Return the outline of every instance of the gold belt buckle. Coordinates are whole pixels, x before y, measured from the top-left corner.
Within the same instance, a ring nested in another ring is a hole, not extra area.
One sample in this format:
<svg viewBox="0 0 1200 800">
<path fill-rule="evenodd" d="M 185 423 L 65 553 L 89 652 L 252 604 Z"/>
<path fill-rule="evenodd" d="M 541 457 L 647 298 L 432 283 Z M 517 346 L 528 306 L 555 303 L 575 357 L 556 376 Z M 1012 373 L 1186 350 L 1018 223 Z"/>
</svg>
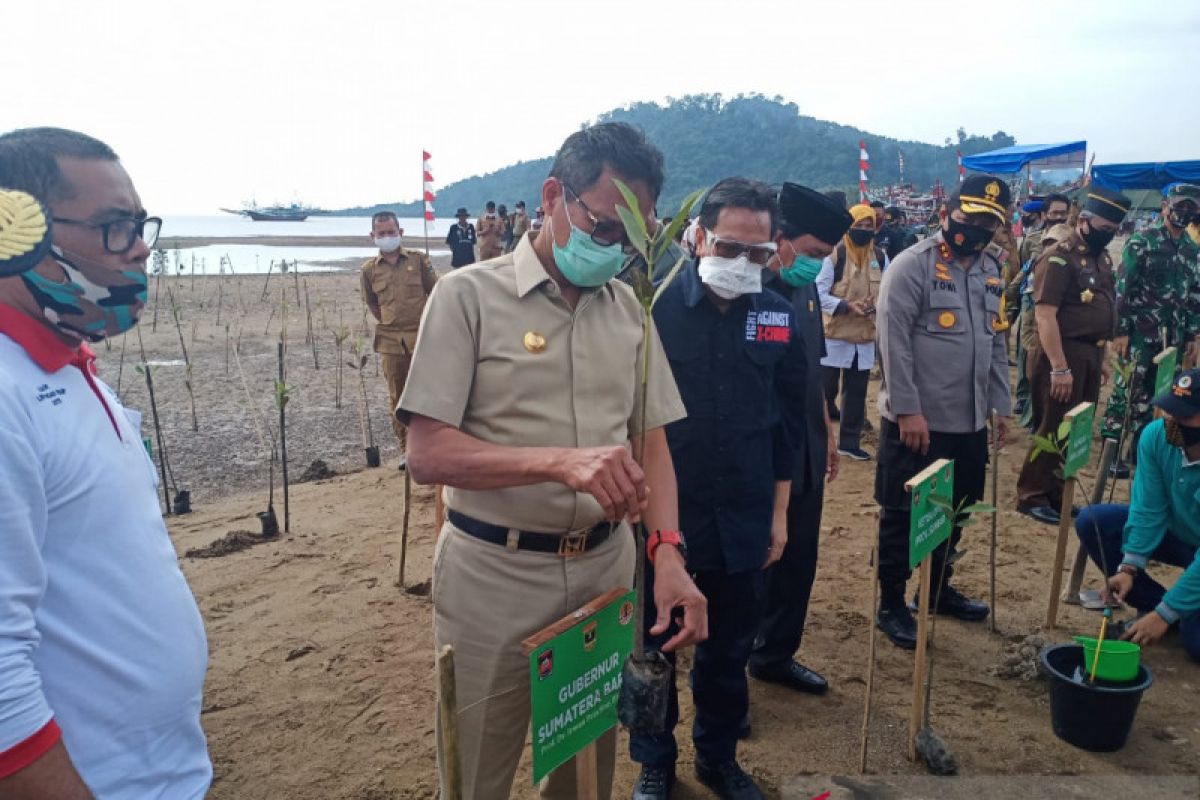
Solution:
<svg viewBox="0 0 1200 800">
<path fill-rule="evenodd" d="M 586 551 L 586 547 L 590 532 L 590 528 L 586 530 L 567 532 L 561 537 L 557 553 L 560 557 L 568 558 L 578 556 Z"/>
</svg>

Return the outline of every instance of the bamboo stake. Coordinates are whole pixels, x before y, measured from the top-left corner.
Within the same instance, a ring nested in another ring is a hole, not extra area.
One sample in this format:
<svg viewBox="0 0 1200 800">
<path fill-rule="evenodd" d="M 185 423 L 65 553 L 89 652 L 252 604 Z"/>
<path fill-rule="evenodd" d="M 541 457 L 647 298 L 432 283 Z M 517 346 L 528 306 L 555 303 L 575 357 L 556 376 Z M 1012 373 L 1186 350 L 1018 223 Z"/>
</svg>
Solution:
<svg viewBox="0 0 1200 800">
<path fill-rule="evenodd" d="M 597 745 L 594 740 L 575 755 L 576 787 L 576 799 L 581 800 L 599 800 Z"/>
<path fill-rule="evenodd" d="M 873 547 L 871 555 L 872 565 L 872 594 L 871 609 L 869 617 L 869 631 L 868 664 L 864 705 L 864 713 L 861 731 L 859 761 L 859 774 L 865 774 L 867 761 L 869 732 L 875 671 L 877 627 L 875 622 L 878 611 L 878 597 L 879 593 L 878 580 L 879 568 L 877 547 Z"/>
<path fill-rule="evenodd" d="M 286 438 L 286 425 L 285 410 L 287 402 L 287 389 L 285 379 L 284 344 L 281 340 L 277 345 L 278 374 L 279 386 L 276 391 L 279 414 L 280 448 L 281 452 L 283 495 L 284 519 L 284 533 L 290 533 L 290 527 L 288 464 Z"/>
<path fill-rule="evenodd" d="M 996 575 L 998 519 L 999 512 L 998 493 L 999 459 L 1000 455 L 999 440 L 997 425 L 997 412 L 994 408 L 991 413 L 992 449 L 991 504 L 995 510 L 991 515 L 991 527 L 989 569 L 990 574 L 989 591 L 990 611 L 988 619 L 988 631 L 994 633 L 997 629 L 996 620 L 997 614 Z"/>
<path fill-rule="evenodd" d="M 402 524 L 402 536 L 399 566 L 398 584 L 401 589 L 405 588 L 405 574 L 407 547 L 409 533 L 411 488 L 411 480 L 407 468 L 404 475 L 404 506 Z"/>
</svg>

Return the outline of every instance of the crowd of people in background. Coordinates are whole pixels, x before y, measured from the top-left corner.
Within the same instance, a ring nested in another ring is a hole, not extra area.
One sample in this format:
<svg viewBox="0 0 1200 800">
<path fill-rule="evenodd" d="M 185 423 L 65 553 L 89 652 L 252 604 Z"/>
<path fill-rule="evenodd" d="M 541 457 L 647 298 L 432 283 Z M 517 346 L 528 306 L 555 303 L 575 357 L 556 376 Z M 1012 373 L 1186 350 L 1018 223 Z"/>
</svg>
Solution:
<svg viewBox="0 0 1200 800">
<path fill-rule="evenodd" d="M 529 665 L 521 641 L 613 587 L 630 587 L 639 546 L 647 562 L 646 639 L 669 663 L 690 646 L 696 778 L 720 797 L 753 800 L 763 793 L 737 761 L 738 742 L 753 729 L 748 677 L 812 695 L 827 692 L 828 680 L 798 660 L 818 558 L 825 485 L 839 474 L 839 456 L 875 463 L 879 605 L 874 623 L 897 648 L 916 648 L 915 598 L 909 599 L 909 479 L 940 458 L 954 459 L 954 504 L 981 500 L 990 451 L 1009 441 L 1010 417 L 1045 438 L 1078 402 L 1099 403 L 1102 384 L 1115 377 L 1101 435 L 1125 442 L 1112 474 L 1133 477 L 1130 504 L 1092 507 L 1077 515 L 1076 533 L 1105 576 L 1105 602 L 1126 602 L 1136 613 L 1117 628 L 1121 637 L 1150 646 L 1177 624 L 1187 654 L 1200 661 L 1200 372 L 1200 186 L 1167 186 L 1158 219 L 1129 238 L 1115 264 L 1108 247 L 1128 220 L 1130 198 L 1097 185 L 1025 201 L 1017 240 L 1011 187 L 990 174 L 967 176 L 919 233 L 901 209 L 787 182 L 771 187 L 750 176 L 729 176 L 708 189 L 690 222 L 654 265 L 635 254 L 617 206 L 628 206 L 615 181 L 626 183 L 652 232 L 667 224 L 653 213 L 665 179 L 662 155 L 641 131 L 616 122 L 573 132 L 554 159 L 533 218 L 489 200 L 476 220 L 462 207 L 447 235 L 453 269 L 440 277 L 424 252 L 406 248 L 394 213 L 375 214 L 369 234 L 380 253 L 363 264 L 360 283 L 389 389 L 403 468 L 418 483 L 443 485 L 447 518 L 435 545 L 432 594 L 435 642 L 455 648 L 458 748 L 465 798 L 507 798 L 529 727 Z M 138 420 L 96 376 L 90 345 L 133 328 L 146 299 L 146 262 L 162 221 L 147 214 L 115 152 L 90 136 L 57 129 L 31 129 L 0 135 L 0 517 L 0 796 L 65 798 L 203 797 L 213 776 L 198 715 L 207 654 L 203 626 L 162 521 Z M 667 798 L 676 782 L 678 686 L 672 683 L 666 730 L 631 735 L 629 756 L 640 765 L 634 800 Z M 977 623 L 991 610 L 953 585 L 962 528 L 933 552 L 933 612 Z M 1039 522 L 1058 524 L 1063 485 L 1054 460 L 1027 458 L 1017 484 L 1017 508 Z M 1165 394 L 1152 395 L 1153 358 L 1169 346 L 1178 349 L 1182 366 Z M 610 796 L 618 741 L 612 730 L 597 743 L 600 797 Z M 635 270 L 666 284 L 644 331 Z M 864 449 L 869 379 L 879 373 L 877 452 Z M 575 797 L 574 765 L 569 763 L 543 781 L 542 797 Z M 1152 560 L 1185 567 L 1170 590 L 1146 574 Z"/>
</svg>

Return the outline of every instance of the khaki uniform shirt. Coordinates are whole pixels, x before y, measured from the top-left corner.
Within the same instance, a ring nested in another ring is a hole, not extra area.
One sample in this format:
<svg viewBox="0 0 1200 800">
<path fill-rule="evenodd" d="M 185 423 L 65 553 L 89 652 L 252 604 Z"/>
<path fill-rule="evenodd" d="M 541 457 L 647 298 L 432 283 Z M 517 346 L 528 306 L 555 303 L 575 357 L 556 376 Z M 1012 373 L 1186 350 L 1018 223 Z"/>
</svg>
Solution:
<svg viewBox="0 0 1200 800">
<path fill-rule="evenodd" d="M 513 239 L 514 244 L 521 239 L 530 227 L 530 220 L 527 214 L 522 212 L 516 212 L 510 218 L 512 223 Z"/>
<path fill-rule="evenodd" d="M 1114 269 L 1107 249 L 1098 256 L 1093 256 L 1076 231 L 1070 237 L 1046 247 L 1034 270 L 1034 299 L 1037 304 L 1044 304 L 1057 307 L 1057 320 L 1062 339 L 1096 341 L 1113 339 L 1116 326 L 1116 295 Z"/>
<path fill-rule="evenodd" d="M 379 307 L 381 320 L 375 329 L 374 350 L 380 354 L 405 355 L 411 352 L 415 342 L 415 336 L 427 299 L 437 280 L 429 259 L 424 253 L 401 248 L 398 264 L 388 264 L 380 254 L 368 260 L 362 265 L 361 282 L 364 302 L 370 307 Z"/>
<path fill-rule="evenodd" d="M 406 425 L 414 414 L 436 419 L 481 440 L 507 446 L 582 447 L 623 445 L 639 430 L 642 311 L 630 287 L 617 281 L 584 292 L 573 310 L 562 297 L 526 238 L 511 253 L 455 271 L 438 282 L 425 312 L 413 362 L 397 414 Z M 557 532 L 589 527 L 603 521 L 604 513 L 594 498 L 557 482 L 482 491 L 445 488 L 447 507 L 490 523 L 526 530 Z M 662 427 L 686 415 L 657 333 L 652 327 L 646 414 L 646 430 Z"/>
<path fill-rule="evenodd" d="M 504 231 L 504 222 L 499 216 L 489 217 L 485 214 L 478 217 L 476 225 L 477 238 L 481 246 L 487 245 L 495 247 L 500 247 Z"/>
<path fill-rule="evenodd" d="M 882 415 L 895 422 L 900 415 L 923 414 L 931 431 L 946 433 L 974 433 L 984 428 L 992 408 L 1005 417 L 1011 413 L 1008 360 L 1004 337 L 996 331 L 1003 288 L 1000 257 L 992 247 L 977 256 L 968 269 L 962 268 L 952 257 L 939 232 L 901 253 L 884 274 L 877 307 L 878 344 L 882 375 L 878 404 Z"/>
</svg>

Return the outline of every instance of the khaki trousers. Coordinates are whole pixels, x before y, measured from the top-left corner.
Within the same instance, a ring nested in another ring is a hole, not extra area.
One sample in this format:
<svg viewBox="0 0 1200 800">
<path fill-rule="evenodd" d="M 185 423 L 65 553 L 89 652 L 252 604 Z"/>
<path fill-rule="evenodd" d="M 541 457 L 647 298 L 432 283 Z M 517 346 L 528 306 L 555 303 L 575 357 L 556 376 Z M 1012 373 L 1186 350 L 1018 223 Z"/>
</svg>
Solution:
<svg viewBox="0 0 1200 800">
<path fill-rule="evenodd" d="M 479 261 L 485 261 L 502 255 L 502 249 L 499 243 L 487 243 L 480 240 L 479 247 Z"/>
<path fill-rule="evenodd" d="M 438 652 L 447 643 L 454 647 L 458 709 L 457 718 L 464 800 L 504 800 L 509 797 L 517 765 L 525 748 L 530 722 L 530 668 L 521 641 L 614 587 L 632 587 L 635 545 L 629 526 L 622 524 L 602 545 L 577 557 L 565 558 L 553 554 L 511 550 L 470 537 L 447 521 L 437 542 L 433 567 L 434 638 Z M 540 797 L 567 800 L 577 797 L 573 760 L 549 775 L 540 786 Z M 598 739 L 599 797 L 610 798 L 615 762 L 616 728 Z M 442 797 L 446 797 L 439 722 L 439 768 Z"/>
<path fill-rule="evenodd" d="M 388 387 L 390 400 L 389 416 L 395 434 L 399 442 L 401 451 L 406 452 L 406 441 L 407 429 L 396 417 L 395 412 L 404 389 L 412 358 L 411 354 L 405 355 L 379 354 L 381 364 Z"/>
</svg>

